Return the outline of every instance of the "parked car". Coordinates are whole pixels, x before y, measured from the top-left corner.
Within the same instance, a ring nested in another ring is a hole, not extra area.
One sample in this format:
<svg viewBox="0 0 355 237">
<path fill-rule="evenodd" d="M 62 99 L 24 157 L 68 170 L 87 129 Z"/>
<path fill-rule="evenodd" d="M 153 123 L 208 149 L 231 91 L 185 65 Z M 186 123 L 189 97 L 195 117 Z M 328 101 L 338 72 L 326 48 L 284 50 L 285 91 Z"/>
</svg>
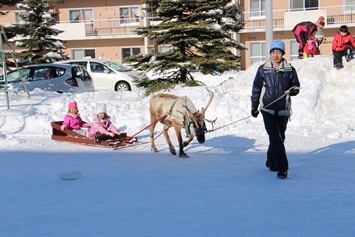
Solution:
<svg viewBox="0 0 355 237">
<path fill-rule="evenodd" d="M 11 71 L 6 74 L 6 78 L 8 83 L 8 89 L 13 90 L 25 90 L 24 83 L 27 87 L 28 91 L 32 91 L 36 88 L 47 91 L 56 91 L 60 93 L 67 92 L 87 92 L 94 91 L 93 81 L 90 75 L 84 67 L 79 65 L 50 64 L 36 64 L 20 68 L 21 71 L 15 70 Z M 5 82 L 4 75 L 0 75 L 0 87 L 4 88 Z M 20 76 L 20 72 L 24 81 L 23 83 Z"/>
<path fill-rule="evenodd" d="M 125 91 L 138 90 L 134 82 L 134 81 L 139 80 L 143 80 L 148 79 L 148 77 L 139 75 L 139 73 L 122 65 L 116 63 L 112 61 L 93 59 L 83 59 L 79 60 L 69 60 L 57 62 L 55 63 L 61 63 L 75 65 L 80 65 L 85 66 L 88 72 L 89 72 L 93 79 L 95 90 Z"/>
</svg>

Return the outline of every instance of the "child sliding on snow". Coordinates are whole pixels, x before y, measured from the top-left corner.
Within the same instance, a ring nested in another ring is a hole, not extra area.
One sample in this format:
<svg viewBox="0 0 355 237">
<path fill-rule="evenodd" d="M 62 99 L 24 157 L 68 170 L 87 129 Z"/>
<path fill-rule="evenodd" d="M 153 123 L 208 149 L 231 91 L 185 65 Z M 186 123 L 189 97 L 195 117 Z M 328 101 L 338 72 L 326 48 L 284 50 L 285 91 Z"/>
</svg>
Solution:
<svg viewBox="0 0 355 237">
<path fill-rule="evenodd" d="M 66 128 L 74 131 L 79 133 L 85 136 L 86 130 L 82 130 L 81 128 L 88 128 L 87 123 L 83 122 L 79 114 L 77 103 L 74 101 L 73 101 L 68 104 L 68 113 L 64 118 L 63 125 L 62 123 L 61 129 L 63 130 Z"/>
<path fill-rule="evenodd" d="M 97 104 L 96 114 L 91 125 L 90 132 L 90 138 L 96 139 L 95 140 L 95 142 L 99 144 L 101 140 L 116 139 L 120 137 L 118 137 L 121 133 L 113 124 L 110 120 L 110 116 L 108 114 L 107 116 L 106 108 L 104 104 Z"/>
</svg>

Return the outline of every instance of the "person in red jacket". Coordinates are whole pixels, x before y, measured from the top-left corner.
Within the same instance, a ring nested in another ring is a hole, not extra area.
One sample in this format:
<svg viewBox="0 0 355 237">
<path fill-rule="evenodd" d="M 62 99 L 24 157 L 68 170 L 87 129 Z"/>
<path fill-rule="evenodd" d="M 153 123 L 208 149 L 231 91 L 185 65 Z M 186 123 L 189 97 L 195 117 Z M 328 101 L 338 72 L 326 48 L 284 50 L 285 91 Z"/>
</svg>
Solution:
<svg viewBox="0 0 355 237">
<path fill-rule="evenodd" d="M 353 50 L 355 47 L 355 41 L 353 35 L 348 31 L 348 27 L 346 25 L 342 25 L 339 29 L 338 33 L 337 33 L 332 42 L 333 57 L 333 61 L 334 67 L 338 68 L 342 68 L 343 67 L 342 58 L 344 55 L 346 59 L 346 61 L 350 61 L 353 57 Z"/>
<path fill-rule="evenodd" d="M 323 41 L 324 35 L 322 31 L 320 30 L 319 30 L 312 39 L 307 41 L 304 48 L 304 51 L 307 57 L 312 57 L 315 55 L 319 55 L 320 53 L 320 46 Z"/>
<path fill-rule="evenodd" d="M 312 35 L 319 30 L 323 29 L 325 24 L 325 18 L 322 16 L 320 16 L 317 21 L 318 22 L 313 23 L 309 21 L 300 22 L 293 28 L 292 32 L 294 33 L 296 40 L 299 44 L 298 52 L 299 54 L 299 59 L 303 59 L 304 48 L 307 41 L 312 39 Z"/>
</svg>

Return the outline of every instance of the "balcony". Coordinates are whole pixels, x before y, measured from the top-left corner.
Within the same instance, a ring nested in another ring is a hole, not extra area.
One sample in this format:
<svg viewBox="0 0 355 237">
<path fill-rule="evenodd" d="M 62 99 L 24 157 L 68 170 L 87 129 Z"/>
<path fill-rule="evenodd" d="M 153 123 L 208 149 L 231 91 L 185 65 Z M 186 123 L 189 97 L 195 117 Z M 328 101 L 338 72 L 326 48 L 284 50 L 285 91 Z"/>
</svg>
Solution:
<svg viewBox="0 0 355 237">
<path fill-rule="evenodd" d="M 60 34 L 60 38 L 64 40 L 102 39 L 119 38 L 141 38 L 134 31 L 139 27 L 149 24 L 156 24 L 156 22 L 149 22 L 149 19 L 141 17 L 124 19 L 118 17 L 110 16 L 100 15 L 100 19 L 88 20 L 84 20 L 76 22 L 57 22 L 56 29 L 64 30 L 64 33 Z M 273 11 L 273 27 L 274 31 L 285 31 L 292 30 L 295 25 L 301 21 L 308 21 L 315 22 L 321 14 L 326 20 L 325 28 L 337 28 L 341 25 L 344 24 L 355 27 L 355 3 L 354 5 L 321 7 L 315 10 L 299 10 L 301 11 L 286 9 Z M 265 15 L 265 11 L 254 11 L 250 12 L 242 12 L 242 19 L 244 20 L 245 26 L 241 33 L 256 32 L 264 32 L 266 27 Z"/>
<path fill-rule="evenodd" d="M 135 38 L 142 37 L 137 35 L 134 31 L 140 26 L 141 26 L 140 19 L 124 19 L 116 18 L 117 19 L 109 18 L 105 19 L 93 20 L 87 20 L 72 22 L 59 21 L 54 27 L 54 28 L 65 31 L 60 35 L 60 39 L 67 40 L 73 40 L 94 39 L 127 38 Z"/>
<path fill-rule="evenodd" d="M 326 28 L 337 28 L 341 25 L 345 24 L 349 26 L 355 26 L 355 4 L 353 5 L 343 5 L 337 6 L 323 7 L 319 7 L 319 9 L 313 10 L 299 10 L 301 11 L 287 9 L 283 10 L 273 10 L 273 27 L 275 31 L 280 30 L 292 30 L 294 26 L 298 23 L 302 21 L 308 21 L 315 22 L 320 15 L 324 16 L 326 20 L 325 25 Z M 255 11 L 251 12 L 243 12 L 242 15 L 245 25 L 244 29 L 242 33 L 245 33 L 253 31 L 265 31 L 265 11 Z"/>
</svg>

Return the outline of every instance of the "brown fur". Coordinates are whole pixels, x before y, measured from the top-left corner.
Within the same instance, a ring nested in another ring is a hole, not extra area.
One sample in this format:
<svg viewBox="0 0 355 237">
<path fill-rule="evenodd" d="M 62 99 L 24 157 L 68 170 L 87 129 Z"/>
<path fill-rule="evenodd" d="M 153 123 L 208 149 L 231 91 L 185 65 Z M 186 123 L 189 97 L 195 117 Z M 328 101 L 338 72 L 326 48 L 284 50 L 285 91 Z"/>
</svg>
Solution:
<svg viewBox="0 0 355 237">
<path fill-rule="evenodd" d="M 153 124 L 150 126 L 151 148 L 152 151 L 156 152 L 158 151 L 155 145 L 154 140 L 154 130 L 156 125 L 155 121 L 161 118 L 166 115 L 160 122 L 164 125 L 163 132 L 165 138 L 168 144 L 170 152 L 175 155 L 176 155 L 175 149 L 171 142 L 168 132 L 168 129 L 173 126 L 179 143 L 179 157 L 189 158 L 188 157 L 183 150 L 193 139 L 196 131 L 192 131 L 187 140 L 188 141 L 183 142 L 182 138 L 181 131 L 185 126 L 185 121 L 187 120 L 193 122 L 195 125 L 195 127 L 204 128 L 205 126 L 204 118 L 204 114 L 206 110 L 211 102 L 213 98 L 213 93 L 206 88 L 210 95 L 210 99 L 205 109 L 203 108 L 199 113 L 193 104 L 190 99 L 185 96 L 181 96 L 181 97 L 171 94 L 162 93 L 154 95 L 150 98 L 150 119 Z M 203 136 L 203 142 L 205 138 L 203 134 L 199 136 Z"/>
</svg>

